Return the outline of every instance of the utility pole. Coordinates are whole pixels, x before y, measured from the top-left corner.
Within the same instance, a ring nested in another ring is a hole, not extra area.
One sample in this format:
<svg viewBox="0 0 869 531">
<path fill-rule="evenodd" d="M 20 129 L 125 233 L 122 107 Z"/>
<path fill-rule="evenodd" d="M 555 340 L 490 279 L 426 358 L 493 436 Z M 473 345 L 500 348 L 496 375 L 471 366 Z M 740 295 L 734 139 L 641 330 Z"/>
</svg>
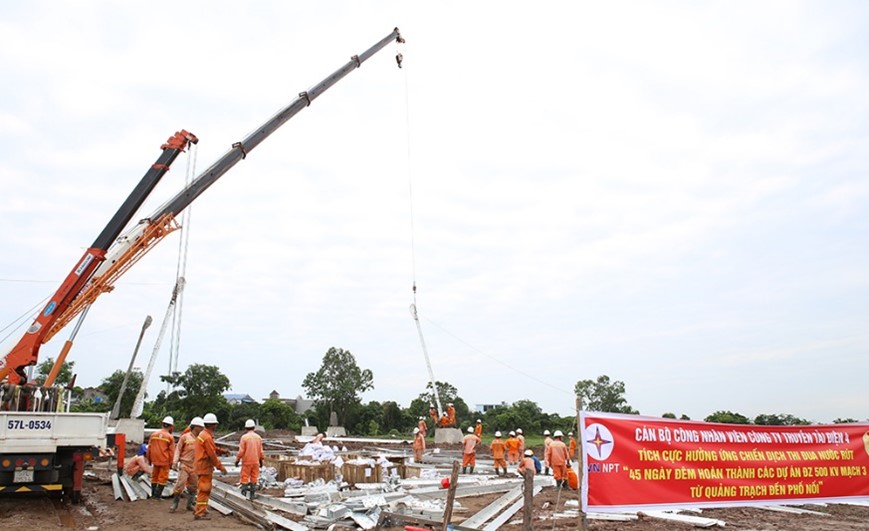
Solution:
<svg viewBox="0 0 869 531">
<path fill-rule="evenodd" d="M 120 388 L 119 393 L 112 410 L 110 418 L 114 420 L 118 419 L 120 415 L 120 405 L 130 377 L 136 358 L 146 330 L 152 323 L 152 317 L 148 314 L 144 322 L 137 342 L 126 374 L 125 375 Z"/>
</svg>

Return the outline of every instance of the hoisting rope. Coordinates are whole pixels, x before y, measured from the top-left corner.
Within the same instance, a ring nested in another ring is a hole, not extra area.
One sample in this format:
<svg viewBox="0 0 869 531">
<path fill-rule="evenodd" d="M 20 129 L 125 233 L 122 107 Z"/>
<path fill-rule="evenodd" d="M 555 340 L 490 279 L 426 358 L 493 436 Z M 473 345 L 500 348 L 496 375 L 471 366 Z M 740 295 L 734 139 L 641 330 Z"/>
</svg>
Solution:
<svg viewBox="0 0 869 531">
<path fill-rule="evenodd" d="M 410 127 L 410 114 L 408 77 L 408 69 L 403 68 L 404 62 L 404 55 L 399 52 L 396 56 L 396 65 L 404 70 L 405 90 L 406 139 L 407 151 L 407 167 L 410 209 L 411 249 L 412 271 L 412 285 L 413 301 L 410 307 L 410 312 L 415 322 L 426 364 L 439 418 L 444 414 L 430 359 L 418 315 L 416 296 L 417 292 L 416 275 L 415 240 L 413 201 L 411 142 Z M 404 39 L 399 42 L 404 46 Z"/>
<path fill-rule="evenodd" d="M 182 324 L 183 302 L 183 288 L 177 295 L 177 299 L 172 318 L 170 337 L 170 355 L 169 376 L 178 372 L 178 364 L 180 353 L 180 344 Z M 178 260 L 176 267 L 176 286 L 186 278 L 186 270 L 189 241 L 192 204 L 188 206 L 182 213 L 181 226 L 181 238 L 179 239 Z M 189 144 L 185 180 L 185 188 L 190 185 L 196 173 L 196 165 L 198 149 L 196 144 Z M 172 391 L 172 384 L 167 382 L 167 394 Z"/>
</svg>

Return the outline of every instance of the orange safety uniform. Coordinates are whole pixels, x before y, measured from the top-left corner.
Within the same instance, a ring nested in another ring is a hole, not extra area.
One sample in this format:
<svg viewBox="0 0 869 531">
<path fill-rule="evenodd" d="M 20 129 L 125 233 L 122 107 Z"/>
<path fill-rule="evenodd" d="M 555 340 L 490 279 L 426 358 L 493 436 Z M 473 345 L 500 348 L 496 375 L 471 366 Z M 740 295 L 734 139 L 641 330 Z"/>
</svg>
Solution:
<svg viewBox="0 0 869 531">
<path fill-rule="evenodd" d="M 179 473 L 173 489 L 173 495 L 180 495 L 185 487 L 192 493 L 196 491 L 198 479 L 194 469 L 196 438 L 188 427 L 182 433 L 176 446 L 173 461 L 173 465 L 177 465 Z"/>
<path fill-rule="evenodd" d="M 438 426 L 439 424 L 439 415 L 437 410 L 433 407 L 431 409 L 430 407 L 429 415 L 432 419 L 433 423 L 433 428 Z"/>
<path fill-rule="evenodd" d="M 547 451 L 553 439 L 548 435 L 544 439 L 544 458 L 543 465 L 545 468 L 544 472 L 548 475 L 548 470 L 550 466 L 547 459 L 548 451 Z"/>
<path fill-rule="evenodd" d="M 413 446 L 414 460 L 418 463 L 422 461 L 422 457 L 426 447 L 424 436 L 421 430 L 415 437 L 413 442 Z"/>
<path fill-rule="evenodd" d="M 526 449 L 524 435 L 518 433 L 516 437 L 519 442 L 519 456 L 523 456 Z"/>
<path fill-rule="evenodd" d="M 494 467 L 497 472 L 499 466 L 503 467 L 506 470 L 507 463 L 505 458 L 506 448 L 506 444 L 500 437 L 496 437 L 490 445 L 491 452 L 494 463 Z"/>
<path fill-rule="evenodd" d="M 571 459 L 576 459 L 577 457 L 577 444 L 576 440 L 573 436 L 569 436 L 569 452 Z"/>
<path fill-rule="evenodd" d="M 553 474 L 556 481 L 567 479 L 567 469 L 570 458 L 567 447 L 564 442 L 559 439 L 554 439 L 545 450 L 545 460 L 553 471 Z"/>
<path fill-rule="evenodd" d="M 242 462 L 240 482 L 243 484 L 251 483 L 256 485 L 259 476 L 260 464 L 264 458 L 262 438 L 251 429 L 241 437 L 239 450 L 235 460 Z"/>
<path fill-rule="evenodd" d="M 536 470 L 534 460 L 530 457 L 523 457 L 518 466 L 517 471 L 520 475 L 524 475 L 525 470 L 530 470 L 532 475 L 532 476 L 536 474 Z"/>
<path fill-rule="evenodd" d="M 520 459 L 520 443 L 518 439 L 511 435 L 505 442 L 507 453 L 507 462 L 510 464 L 518 464 Z"/>
<path fill-rule="evenodd" d="M 148 463 L 144 455 L 137 455 L 128 459 L 124 467 L 124 473 L 130 476 L 132 476 L 141 471 L 149 475 L 152 473 L 152 468 Z"/>
<path fill-rule="evenodd" d="M 205 516 L 212 487 L 212 480 L 214 468 L 217 468 L 225 473 L 225 468 L 219 460 L 215 444 L 211 433 L 207 429 L 203 429 L 196 438 L 194 469 L 198 477 L 198 488 L 194 515 L 198 517 Z"/>
<path fill-rule="evenodd" d="M 165 486 L 168 481 L 169 470 L 172 464 L 175 451 L 175 441 L 173 436 L 165 427 L 152 434 L 149 439 L 147 455 L 149 460 L 153 467 L 153 471 L 151 475 L 151 480 L 152 484 Z"/>
<path fill-rule="evenodd" d="M 451 427 L 456 425 L 456 411 L 454 406 L 448 405 L 446 410 L 440 420 L 438 424 L 441 427 Z"/>
<path fill-rule="evenodd" d="M 476 456 L 476 446 L 482 442 L 481 439 L 474 434 L 469 433 L 463 437 L 463 461 L 462 466 L 475 466 Z"/>
<path fill-rule="evenodd" d="M 474 431 L 475 435 L 479 438 L 483 437 L 482 436 L 482 423 L 476 423 Z"/>
<path fill-rule="evenodd" d="M 418 423 L 418 427 L 423 438 L 425 438 L 427 434 L 427 425 L 424 419 L 420 419 Z"/>
</svg>

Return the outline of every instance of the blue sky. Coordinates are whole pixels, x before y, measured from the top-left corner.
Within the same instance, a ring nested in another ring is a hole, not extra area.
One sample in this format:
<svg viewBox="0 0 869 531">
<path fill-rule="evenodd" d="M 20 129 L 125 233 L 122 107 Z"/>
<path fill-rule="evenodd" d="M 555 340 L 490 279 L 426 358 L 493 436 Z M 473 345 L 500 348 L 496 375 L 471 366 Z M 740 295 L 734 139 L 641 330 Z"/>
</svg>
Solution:
<svg viewBox="0 0 869 531">
<path fill-rule="evenodd" d="M 428 374 L 409 308 L 415 279 L 419 314 L 436 379 L 451 382 L 468 404 L 535 400 L 546 412 L 572 413 L 574 383 L 604 374 L 625 383 L 627 402 L 646 415 L 674 412 L 698 419 L 720 409 L 744 414 L 785 413 L 823 423 L 842 417 L 867 419 L 869 355 L 869 144 L 869 46 L 865 38 L 869 9 L 863 2 L 555 2 L 533 7 L 515 2 L 443 2 L 427 5 L 392 2 L 330 2 L 299 6 L 283 2 L 129 3 L 123 2 L 23 2 L 0 7 L 0 223 L 0 327 L 10 323 L 53 292 L 177 129 L 186 128 L 201 138 L 194 164 L 200 172 L 294 97 L 399 26 L 408 44 L 391 45 L 302 111 L 197 200 L 191 209 L 180 362 L 218 364 L 238 391 L 262 399 L 273 389 L 294 397 L 330 346 L 348 349 L 375 375 L 375 388 L 362 399 L 408 403 L 425 388 Z M 114 370 L 126 368 L 145 315 L 156 318 L 139 356 L 149 356 L 172 290 L 179 251 L 178 234 L 158 246 L 93 306 L 72 351 L 81 385 L 95 385 Z M 186 159 L 179 160 L 142 210 L 144 217 L 183 187 Z M 54 357 L 68 333 L 62 331 L 40 354 Z M 168 367 L 168 342 L 163 342 L 156 373 Z M 395 68 L 395 52 L 404 53 L 404 69 Z"/>
</svg>

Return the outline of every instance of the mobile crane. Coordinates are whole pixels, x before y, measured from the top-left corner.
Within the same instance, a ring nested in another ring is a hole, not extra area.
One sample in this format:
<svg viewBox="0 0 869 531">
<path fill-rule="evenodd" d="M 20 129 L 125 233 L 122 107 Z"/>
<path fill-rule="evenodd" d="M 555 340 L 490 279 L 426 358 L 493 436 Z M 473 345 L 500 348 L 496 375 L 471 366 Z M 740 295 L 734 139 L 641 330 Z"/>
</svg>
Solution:
<svg viewBox="0 0 869 531">
<path fill-rule="evenodd" d="M 82 317 L 99 295 L 113 289 L 116 281 L 162 239 L 180 227 L 175 218 L 209 187 L 270 135 L 332 86 L 391 42 L 405 42 L 397 27 L 391 33 L 311 88 L 301 93 L 289 104 L 241 141 L 234 143 L 226 153 L 150 216 L 140 221 L 125 233 L 124 229 L 177 157 L 189 144 L 199 142 L 196 136 L 183 130 L 176 133 L 161 147 L 163 152 L 65 279 L 20 340 L 0 358 L 0 492 L 60 490 L 76 503 L 80 498 L 83 463 L 91 458 L 94 451 L 106 444 L 107 413 L 62 413 L 62 390 L 51 385 L 72 344 L 70 339 L 66 342 L 43 388 L 28 383 L 25 369 L 36 364 L 40 347 L 78 315 Z M 402 57 L 398 53 L 396 59 L 400 68 Z"/>
</svg>

